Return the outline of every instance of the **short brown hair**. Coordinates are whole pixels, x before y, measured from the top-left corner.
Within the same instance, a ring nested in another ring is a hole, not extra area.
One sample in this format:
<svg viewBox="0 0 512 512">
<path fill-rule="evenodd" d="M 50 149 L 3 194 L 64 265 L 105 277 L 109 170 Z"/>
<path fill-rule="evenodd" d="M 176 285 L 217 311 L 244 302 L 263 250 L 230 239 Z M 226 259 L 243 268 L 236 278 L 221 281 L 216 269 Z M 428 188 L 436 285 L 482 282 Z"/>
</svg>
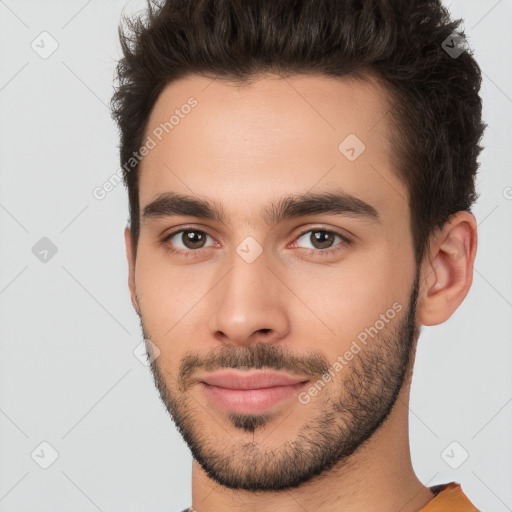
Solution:
<svg viewBox="0 0 512 512">
<path fill-rule="evenodd" d="M 480 95 L 481 71 L 468 47 L 458 56 L 449 53 L 443 45 L 457 30 L 462 20 L 452 20 L 440 0 L 166 0 L 160 3 L 148 0 L 148 9 L 141 15 L 123 19 L 118 29 L 123 55 L 117 66 L 117 86 L 111 102 L 112 114 L 120 129 L 120 157 L 122 167 L 141 146 L 149 115 L 159 95 L 167 84 L 190 74 L 227 79 L 243 83 L 267 72 L 284 76 L 306 73 L 335 77 L 376 78 L 386 88 L 392 103 L 391 121 L 395 132 L 391 140 L 396 156 L 396 172 L 408 189 L 414 249 L 417 265 L 423 260 L 432 233 L 443 226 L 452 214 L 462 210 L 468 211 L 478 196 L 475 191 L 475 177 L 478 167 L 477 158 L 482 148 L 479 144 L 486 125 L 481 118 L 482 105 Z M 131 225 L 135 255 L 140 225 L 137 165 L 128 172 L 124 166 L 124 180 L 128 189 Z M 458 31 L 456 38 L 465 39 L 464 31 Z"/>
</svg>

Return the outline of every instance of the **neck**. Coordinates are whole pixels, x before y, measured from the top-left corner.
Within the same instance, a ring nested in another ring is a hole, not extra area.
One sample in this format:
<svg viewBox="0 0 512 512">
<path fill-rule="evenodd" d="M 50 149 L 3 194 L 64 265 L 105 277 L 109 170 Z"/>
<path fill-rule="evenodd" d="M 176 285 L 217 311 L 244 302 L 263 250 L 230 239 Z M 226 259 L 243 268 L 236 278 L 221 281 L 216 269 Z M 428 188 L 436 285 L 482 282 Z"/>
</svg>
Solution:
<svg viewBox="0 0 512 512">
<path fill-rule="evenodd" d="M 192 507 L 198 512 L 225 512 L 244 511 L 273 512 L 278 509 L 282 512 L 304 512 L 304 510 L 321 510 L 325 512 L 368 512 L 376 510 L 383 512 L 419 512 L 433 497 L 431 491 L 420 482 L 415 474 L 411 463 L 408 432 L 408 405 L 410 385 L 409 380 L 403 387 L 391 413 L 381 428 L 348 459 L 341 462 L 331 470 L 316 477 L 299 487 L 284 491 L 255 493 L 224 488 L 210 479 L 194 459 L 192 471 Z"/>
</svg>

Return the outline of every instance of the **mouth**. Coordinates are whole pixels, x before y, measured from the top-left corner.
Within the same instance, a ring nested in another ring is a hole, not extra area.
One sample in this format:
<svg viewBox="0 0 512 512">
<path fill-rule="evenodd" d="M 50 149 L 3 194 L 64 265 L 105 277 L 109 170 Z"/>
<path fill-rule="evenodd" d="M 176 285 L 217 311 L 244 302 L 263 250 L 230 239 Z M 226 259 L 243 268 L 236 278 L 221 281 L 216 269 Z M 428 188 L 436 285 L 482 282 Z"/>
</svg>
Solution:
<svg viewBox="0 0 512 512">
<path fill-rule="evenodd" d="M 224 370 L 207 375 L 199 379 L 199 384 L 203 392 L 209 400 L 221 408 L 233 413 L 244 414 L 253 414 L 262 413 L 282 402 L 295 396 L 308 385 L 309 381 L 306 377 L 298 377 L 278 372 L 258 371 L 249 373 Z"/>
</svg>

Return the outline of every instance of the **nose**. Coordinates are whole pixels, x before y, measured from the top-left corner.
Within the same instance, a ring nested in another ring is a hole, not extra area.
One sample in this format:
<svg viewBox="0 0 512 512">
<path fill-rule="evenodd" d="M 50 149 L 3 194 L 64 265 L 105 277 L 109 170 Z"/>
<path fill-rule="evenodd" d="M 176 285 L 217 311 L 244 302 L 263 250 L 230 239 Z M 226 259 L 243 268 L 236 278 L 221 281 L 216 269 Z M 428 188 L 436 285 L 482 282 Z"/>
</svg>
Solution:
<svg viewBox="0 0 512 512">
<path fill-rule="evenodd" d="M 230 344 L 243 345 L 260 342 L 267 342 L 281 339 L 285 337 L 290 328 L 289 316 L 286 301 L 287 296 L 285 287 L 278 277 L 278 269 L 270 268 L 264 251 L 255 261 L 248 263 L 236 253 L 232 259 L 232 265 L 229 271 L 221 280 L 215 288 L 215 294 L 211 297 L 212 311 L 209 324 L 210 333 L 219 341 Z"/>
</svg>

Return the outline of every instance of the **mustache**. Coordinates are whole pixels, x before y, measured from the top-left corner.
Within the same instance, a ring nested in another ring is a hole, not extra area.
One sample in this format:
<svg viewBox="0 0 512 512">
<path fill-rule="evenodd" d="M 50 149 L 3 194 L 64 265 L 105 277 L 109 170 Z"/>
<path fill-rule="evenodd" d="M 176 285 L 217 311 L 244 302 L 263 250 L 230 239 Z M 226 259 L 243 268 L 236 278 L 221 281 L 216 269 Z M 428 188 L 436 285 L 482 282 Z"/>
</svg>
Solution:
<svg viewBox="0 0 512 512">
<path fill-rule="evenodd" d="M 330 365 L 324 356 L 317 352 L 302 356 L 296 355 L 286 348 L 272 343 L 258 343 L 242 347 L 227 345 L 202 355 L 198 353 L 188 354 L 181 360 L 178 382 L 180 388 L 184 391 L 194 382 L 193 374 L 199 369 L 210 371 L 229 368 L 246 370 L 266 368 L 279 371 L 284 370 L 310 377 L 314 377 L 326 373 L 329 369 Z"/>
</svg>

